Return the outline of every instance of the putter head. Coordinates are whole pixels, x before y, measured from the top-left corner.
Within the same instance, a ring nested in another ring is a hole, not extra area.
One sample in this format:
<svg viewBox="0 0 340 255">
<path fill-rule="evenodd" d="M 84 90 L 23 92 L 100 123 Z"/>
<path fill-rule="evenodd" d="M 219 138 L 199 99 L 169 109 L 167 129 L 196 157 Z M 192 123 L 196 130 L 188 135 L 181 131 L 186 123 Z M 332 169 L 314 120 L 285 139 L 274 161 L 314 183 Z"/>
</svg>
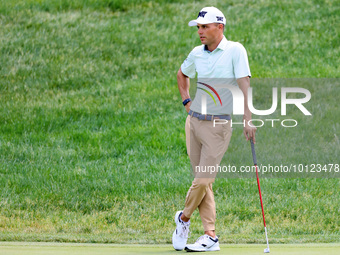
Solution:
<svg viewBox="0 0 340 255">
<path fill-rule="evenodd" d="M 264 249 L 264 253 L 270 253 L 270 251 L 269 247 Z"/>
</svg>

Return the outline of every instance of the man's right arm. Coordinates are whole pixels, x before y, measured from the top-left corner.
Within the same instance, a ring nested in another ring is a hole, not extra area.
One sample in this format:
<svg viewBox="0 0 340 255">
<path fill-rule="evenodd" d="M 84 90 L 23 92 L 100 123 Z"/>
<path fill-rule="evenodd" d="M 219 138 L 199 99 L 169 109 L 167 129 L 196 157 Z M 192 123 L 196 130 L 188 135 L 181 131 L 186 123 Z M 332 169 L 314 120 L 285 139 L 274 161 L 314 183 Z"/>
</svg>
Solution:
<svg viewBox="0 0 340 255">
<path fill-rule="evenodd" d="M 177 76 L 178 88 L 183 102 L 186 99 L 190 98 L 189 89 L 190 85 L 190 81 L 188 76 L 184 75 L 181 70 L 181 67 L 178 71 Z M 191 103 L 191 101 L 185 105 L 185 108 L 187 112 L 189 112 Z"/>
</svg>

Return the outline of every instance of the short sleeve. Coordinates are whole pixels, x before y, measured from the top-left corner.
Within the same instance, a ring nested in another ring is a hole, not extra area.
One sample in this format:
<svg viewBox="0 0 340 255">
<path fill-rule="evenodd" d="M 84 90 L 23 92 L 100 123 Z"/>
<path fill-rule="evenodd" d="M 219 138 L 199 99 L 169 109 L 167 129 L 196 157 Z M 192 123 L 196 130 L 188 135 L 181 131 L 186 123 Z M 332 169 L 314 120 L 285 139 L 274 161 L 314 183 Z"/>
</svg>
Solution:
<svg viewBox="0 0 340 255">
<path fill-rule="evenodd" d="M 196 74 L 196 70 L 195 65 L 193 52 L 190 52 L 188 56 L 184 61 L 181 66 L 181 69 L 182 73 L 190 78 L 194 78 Z"/>
<path fill-rule="evenodd" d="M 250 77 L 251 76 L 248 59 L 247 53 L 243 45 L 239 43 L 238 42 L 235 46 L 235 50 L 233 56 L 233 62 L 234 74 L 236 79 L 249 76 Z"/>
</svg>

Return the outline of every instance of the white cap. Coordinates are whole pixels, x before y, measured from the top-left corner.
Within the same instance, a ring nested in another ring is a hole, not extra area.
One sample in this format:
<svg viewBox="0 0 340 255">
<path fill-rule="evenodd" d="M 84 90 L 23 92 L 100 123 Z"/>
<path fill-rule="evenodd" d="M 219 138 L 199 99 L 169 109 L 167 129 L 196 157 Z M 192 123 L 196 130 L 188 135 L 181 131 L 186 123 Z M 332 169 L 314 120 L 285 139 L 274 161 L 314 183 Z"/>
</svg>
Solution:
<svg viewBox="0 0 340 255">
<path fill-rule="evenodd" d="M 196 20 L 192 20 L 187 24 L 190 26 L 195 26 L 198 24 L 199 24 L 220 23 L 225 25 L 226 24 L 226 20 L 225 17 L 222 12 L 218 9 L 214 7 L 204 7 L 199 13 L 197 18 Z"/>
</svg>

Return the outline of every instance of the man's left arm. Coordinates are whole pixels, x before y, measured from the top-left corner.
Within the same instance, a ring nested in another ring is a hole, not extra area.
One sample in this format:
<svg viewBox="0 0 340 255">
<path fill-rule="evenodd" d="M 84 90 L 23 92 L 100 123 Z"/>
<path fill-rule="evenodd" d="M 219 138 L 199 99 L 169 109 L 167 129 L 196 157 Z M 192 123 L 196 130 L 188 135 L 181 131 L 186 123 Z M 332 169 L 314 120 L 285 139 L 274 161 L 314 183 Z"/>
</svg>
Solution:
<svg viewBox="0 0 340 255">
<path fill-rule="evenodd" d="M 252 118 L 252 114 L 249 109 L 248 104 L 248 89 L 250 86 L 250 79 L 247 75 L 247 77 L 243 77 L 238 79 L 237 80 L 238 85 L 243 93 L 244 97 L 244 113 L 243 120 L 245 123 L 244 129 L 243 133 L 248 142 L 248 140 L 252 139 L 255 144 L 255 137 L 256 127 L 252 126 L 251 120 Z"/>
</svg>

